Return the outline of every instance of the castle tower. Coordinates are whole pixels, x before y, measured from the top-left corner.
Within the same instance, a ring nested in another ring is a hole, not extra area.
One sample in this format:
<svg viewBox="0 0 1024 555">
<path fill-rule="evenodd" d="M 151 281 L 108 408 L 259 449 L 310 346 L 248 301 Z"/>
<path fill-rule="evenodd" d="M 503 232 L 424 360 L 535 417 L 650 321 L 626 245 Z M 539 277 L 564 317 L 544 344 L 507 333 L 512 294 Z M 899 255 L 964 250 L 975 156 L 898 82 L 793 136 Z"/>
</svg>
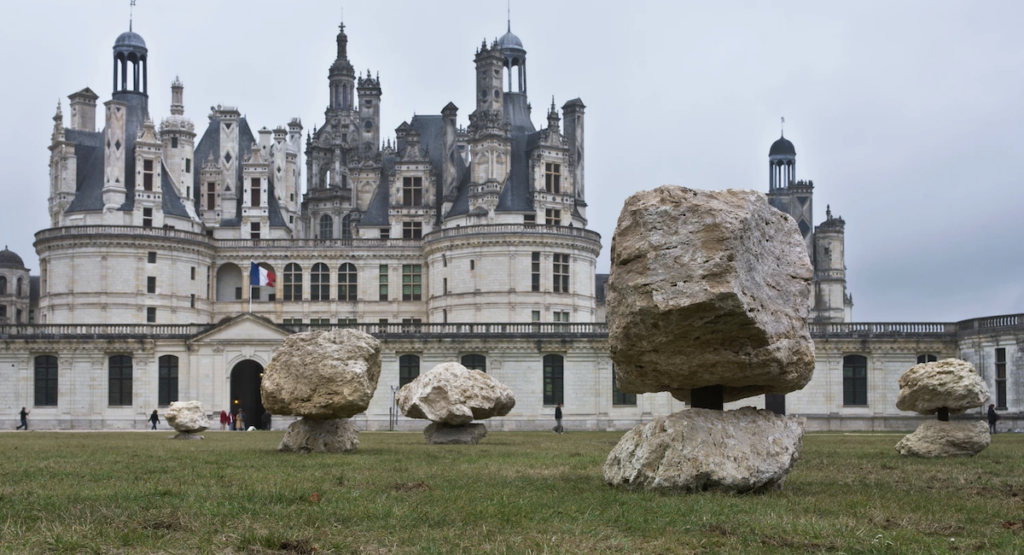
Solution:
<svg viewBox="0 0 1024 555">
<path fill-rule="evenodd" d="M 144 227 L 163 227 L 164 219 L 162 197 L 163 197 L 162 182 L 163 175 L 162 152 L 163 145 L 157 136 L 155 126 L 151 120 L 146 119 L 134 143 L 134 165 L 137 169 L 136 184 L 134 191 L 134 207 L 132 224 Z"/>
<path fill-rule="evenodd" d="M 344 23 L 340 23 L 339 32 L 336 39 L 337 43 L 337 56 L 329 71 L 329 79 L 330 95 L 329 110 L 354 111 L 353 104 L 355 100 L 354 91 L 355 74 L 354 69 L 347 57 L 347 36 L 344 30 Z"/>
<path fill-rule="evenodd" d="M 194 163 L 194 140 L 196 136 L 193 123 L 184 116 L 183 85 L 177 76 L 171 85 L 172 97 L 170 109 L 172 114 L 162 121 L 160 127 L 160 139 L 163 144 L 164 162 L 170 179 L 190 215 L 195 219 L 194 200 L 199 193 L 193 190 L 194 172 L 198 171 Z"/>
<path fill-rule="evenodd" d="M 584 143 L 584 114 L 586 105 L 577 97 L 565 103 L 562 108 L 564 123 L 564 133 L 569 151 L 575 188 L 575 204 L 581 215 L 585 218 L 587 204 L 585 200 L 584 175 L 584 154 L 585 150 Z"/>
<path fill-rule="evenodd" d="M 358 83 L 359 105 L 359 131 L 360 135 L 359 144 L 361 156 L 372 156 L 378 154 L 380 147 L 380 100 L 382 93 L 379 78 L 372 77 L 368 69 L 365 77 L 360 77 Z"/>
<path fill-rule="evenodd" d="M 69 95 L 71 114 L 70 129 L 92 132 L 96 131 L 96 123 L 95 116 L 97 95 L 88 87 Z"/>
<path fill-rule="evenodd" d="M 58 100 L 56 113 L 53 118 L 54 126 L 51 138 L 50 153 L 50 183 L 49 212 L 51 219 L 51 227 L 58 227 L 60 223 L 60 217 L 76 197 L 77 156 L 75 154 L 74 144 L 66 140 L 61 107 Z"/>
<path fill-rule="evenodd" d="M 242 164 L 243 177 L 241 187 L 242 202 L 241 229 L 243 238 L 259 239 L 270 237 L 269 220 L 269 165 L 261 153 L 262 149 L 255 143 L 252 148 L 250 158 Z"/>
<path fill-rule="evenodd" d="M 473 162 L 470 189 L 470 215 L 492 217 L 502 190 L 509 176 L 511 161 L 510 125 L 506 120 L 504 107 L 503 72 L 506 61 L 499 44 L 496 40 L 489 49 L 484 42 L 475 57 L 477 80 L 477 108 L 469 117 L 470 146 Z"/>
<path fill-rule="evenodd" d="M 512 93 L 527 94 L 526 67 L 526 52 L 520 39 L 510 31 L 510 21 L 507 33 L 500 38 L 498 42 L 504 61 L 505 70 L 508 76 L 509 83 L 507 92 Z"/>
<path fill-rule="evenodd" d="M 797 181 L 795 170 L 796 154 L 794 144 L 782 136 L 770 146 L 769 163 L 770 168 L 768 200 L 771 205 L 793 217 L 797 223 L 813 264 L 814 260 L 813 213 L 813 181 Z"/>
<path fill-rule="evenodd" d="M 815 274 L 814 303 L 812 313 L 813 320 L 817 322 L 848 322 L 852 320 L 852 299 L 846 291 L 844 236 L 845 221 L 840 217 L 833 218 L 830 207 L 826 208 L 826 220 L 815 227 Z"/>
</svg>

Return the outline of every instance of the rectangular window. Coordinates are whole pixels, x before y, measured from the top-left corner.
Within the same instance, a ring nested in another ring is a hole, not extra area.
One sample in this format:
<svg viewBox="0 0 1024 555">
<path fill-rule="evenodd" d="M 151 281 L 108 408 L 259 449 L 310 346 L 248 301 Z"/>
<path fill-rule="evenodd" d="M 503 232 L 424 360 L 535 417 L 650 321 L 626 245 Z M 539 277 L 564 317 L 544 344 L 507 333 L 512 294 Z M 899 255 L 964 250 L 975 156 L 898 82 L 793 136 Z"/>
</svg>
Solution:
<svg viewBox="0 0 1024 555">
<path fill-rule="evenodd" d="M 156 315 L 157 311 L 156 307 L 147 307 L 147 323 L 156 323 Z"/>
<path fill-rule="evenodd" d="M 35 359 L 35 406 L 58 406 L 58 369 L 57 358 L 53 356 L 37 356 Z"/>
<path fill-rule="evenodd" d="M 310 322 L 311 325 L 328 326 L 332 323 L 331 322 L 329 318 L 324 318 L 320 319 L 311 319 Z"/>
<path fill-rule="evenodd" d="M 18 324 L 22 323 L 22 317 L 23 313 L 22 309 L 16 309 L 15 323 L 19 323 Z"/>
<path fill-rule="evenodd" d="M 215 183 L 211 182 L 207 182 L 207 210 L 215 210 Z"/>
<path fill-rule="evenodd" d="M 530 214 L 528 215 L 524 215 L 524 225 L 528 226 L 532 226 L 536 224 L 536 215 L 534 214 Z"/>
<path fill-rule="evenodd" d="M 541 277 L 541 265 L 540 258 L 541 254 L 538 252 L 533 252 L 531 256 L 531 291 L 538 292 L 540 291 Z"/>
<path fill-rule="evenodd" d="M 560 194 L 560 164 L 554 163 L 546 163 L 545 168 L 545 188 L 546 192 L 554 194 Z"/>
<path fill-rule="evenodd" d="M 186 159 L 185 162 L 185 172 L 187 173 L 191 173 L 191 168 L 192 160 L 190 159 Z"/>
<path fill-rule="evenodd" d="M 409 207 L 422 206 L 422 177 L 403 177 L 403 206 Z"/>
<path fill-rule="evenodd" d="M 151 264 L 156 263 L 157 253 L 153 251 L 149 251 L 147 254 L 147 262 Z"/>
<path fill-rule="evenodd" d="M 195 267 L 191 267 L 190 270 L 190 277 L 193 282 L 196 278 L 196 269 Z"/>
<path fill-rule="evenodd" d="M 0 305 L 0 318 L 6 318 L 7 316 L 7 307 L 4 305 Z"/>
<path fill-rule="evenodd" d="M 240 287 L 236 287 L 235 290 L 235 300 L 241 300 L 242 298 L 242 288 Z"/>
<path fill-rule="evenodd" d="M 402 278 L 403 290 L 403 301 L 417 301 L 422 299 L 422 280 L 421 265 L 403 265 L 403 274 Z"/>
<path fill-rule="evenodd" d="M 569 293 L 569 254 L 553 254 L 553 291 L 557 293 Z"/>
<path fill-rule="evenodd" d="M 147 293 L 156 293 L 156 276 L 147 276 Z"/>
<path fill-rule="evenodd" d="M 545 213 L 546 215 L 546 219 L 545 223 L 550 226 L 552 225 L 556 226 L 561 224 L 561 209 L 546 209 Z"/>
<path fill-rule="evenodd" d="M 298 325 L 302 324 L 302 320 L 301 318 L 295 319 L 289 319 L 285 318 L 287 319 L 283 319 L 283 324 L 288 325 Z"/>
<path fill-rule="evenodd" d="M 261 197 L 260 178 L 251 178 L 251 184 L 250 189 L 251 197 L 251 201 L 250 203 L 251 207 L 256 208 L 260 206 L 261 201 Z"/>
<path fill-rule="evenodd" d="M 403 239 L 422 239 L 422 222 L 403 222 Z"/>
<path fill-rule="evenodd" d="M 531 314 L 531 321 L 534 322 L 540 322 L 540 311 L 532 311 Z"/>
<path fill-rule="evenodd" d="M 443 278 L 443 289 L 442 294 L 447 296 L 448 292 L 448 280 L 447 278 Z"/>
<path fill-rule="evenodd" d="M 357 323 L 357 319 L 355 318 L 347 318 L 349 319 L 341 318 L 343 319 L 338 319 L 337 322 L 340 325 L 356 325 Z"/>
<path fill-rule="evenodd" d="M 121 355 L 109 357 L 108 394 L 108 405 L 113 406 L 132 406 L 132 357 Z"/>
<path fill-rule="evenodd" d="M 196 305 L 196 296 L 195 294 L 191 294 L 190 299 L 190 307 L 195 309 Z"/>
<path fill-rule="evenodd" d="M 637 406 L 637 397 L 635 393 L 625 393 L 619 390 L 617 383 L 614 367 L 613 365 L 613 405 L 622 406 Z"/>
<path fill-rule="evenodd" d="M 168 406 L 172 403 L 178 401 L 178 357 L 171 355 L 165 355 L 158 358 L 158 404 L 164 407 Z"/>
<path fill-rule="evenodd" d="M 442 309 L 442 321 L 443 323 L 447 323 L 448 319 L 447 309 Z"/>
<path fill-rule="evenodd" d="M 153 227 L 153 213 L 152 208 L 144 208 L 143 211 L 143 224 L 142 222 L 143 227 Z"/>
<path fill-rule="evenodd" d="M 867 395 L 867 376 L 866 372 L 867 362 L 867 358 L 860 355 L 849 355 L 844 357 L 843 362 L 843 389 L 844 405 L 849 406 L 867 406 L 868 402 Z"/>
<path fill-rule="evenodd" d="M 172 137 L 171 140 L 171 149 L 178 148 L 178 138 L 176 137 Z"/>
<path fill-rule="evenodd" d="M 251 222 L 250 226 L 251 226 L 250 234 L 252 239 L 261 239 L 261 226 L 259 222 Z"/>
<path fill-rule="evenodd" d="M 563 383 L 564 358 L 560 355 L 546 355 L 543 359 L 543 405 L 554 405 L 564 403 L 563 394 L 564 390 Z"/>
<path fill-rule="evenodd" d="M 475 260 L 470 259 L 472 260 L 468 261 L 470 262 L 470 269 L 471 271 L 475 270 Z"/>
<path fill-rule="evenodd" d="M 261 288 L 258 286 L 254 287 L 250 286 L 250 299 L 254 301 L 260 301 L 260 294 Z"/>
<path fill-rule="evenodd" d="M 553 311 L 553 322 L 569 322 L 569 311 Z"/>
<path fill-rule="evenodd" d="M 380 230 L 380 238 L 383 239 L 390 239 L 390 228 L 384 228 Z"/>
<path fill-rule="evenodd" d="M 388 269 L 387 265 L 379 265 L 379 301 L 388 301 Z"/>
<path fill-rule="evenodd" d="M 153 191 L 153 160 L 143 160 L 143 187 L 145 191 Z"/>
<path fill-rule="evenodd" d="M 1007 384 L 1006 361 L 1006 348 L 995 348 L 995 373 L 996 401 L 997 409 L 1002 410 L 1007 410 Z"/>
</svg>

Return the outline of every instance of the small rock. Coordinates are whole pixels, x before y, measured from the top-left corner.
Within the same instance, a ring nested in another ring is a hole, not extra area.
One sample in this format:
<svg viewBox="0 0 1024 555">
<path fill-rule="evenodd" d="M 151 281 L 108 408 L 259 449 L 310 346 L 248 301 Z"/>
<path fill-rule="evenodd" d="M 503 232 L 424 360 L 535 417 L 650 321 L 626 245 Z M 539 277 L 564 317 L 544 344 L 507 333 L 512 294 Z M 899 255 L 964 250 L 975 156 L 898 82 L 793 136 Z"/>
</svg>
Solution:
<svg viewBox="0 0 1024 555">
<path fill-rule="evenodd" d="M 906 456 L 930 457 L 974 456 L 989 446 L 991 439 L 987 424 L 982 421 L 947 421 L 929 420 L 924 422 L 912 433 L 904 437 L 895 447 L 900 454 Z"/>
<path fill-rule="evenodd" d="M 304 453 L 317 452 L 337 453 L 354 451 L 358 446 L 358 430 L 354 422 L 347 418 L 326 420 L 309 419 L 304 417 L 290 424 L 278 448 L 279 451 Z"/>
<path fill-rule="evenodd" d="M 451 426 L 446 424 L 436 423 L 432 423 L 425 428 L 424 433 L 427 444 L 476 444 L 487 435 L 487 430 L 485 425 L 481 423 L 474 423 L 457 426 Z"/>
<path fill-rule="evenodd" d="M 957 359 L 946 359 L 941 361 L 919 364 L 906 371 L 899 379 L 900 390 L 896 403 L 897 408 L 906 411 L 913 411 L 926 415 L 935 414 L 940 407 L 948 407 L 950 414 L 959 414 L 969 409 L 981 406 L 990 398 L 987 386 L 971 363 Z"/>
<path fill-rule="evenodd" d="M 611 452 L 604 466 L 604 478 L 609 485 L 635 489 L 661 490 L 677 492 L 697 492 L 711 490 L 740 493 L 781 490 L 787 474 L 799 457 L 804 429 L 804 418 L 776 415 L 770 412 L 747 407 L 732 411 L 697 409 L 684 410 L 665 417 L 659 417 L 626 433 Z"/>
<path fill-rule="evenodd" d="M 200 401 L 181 401 L 179 402 L 172 402 L 165 413 L 165 419 L 176 431 L 181 432 L 175 438 L 183 434 L 193 434 L 205 431 L 210 427 L 210 423 Z"/>
<path fill-rule="evenodd" d="M 396 399 L 403 415 L 412 418 L 426 419 L 434 422 L 457 426 L 484 419 L 508 414 L 516 403 L 512 391 L 493 377 L 481 371 L 468 369 L 458 363 L 450 362 L 439 365 L 402 387 Z"/>
</svg>

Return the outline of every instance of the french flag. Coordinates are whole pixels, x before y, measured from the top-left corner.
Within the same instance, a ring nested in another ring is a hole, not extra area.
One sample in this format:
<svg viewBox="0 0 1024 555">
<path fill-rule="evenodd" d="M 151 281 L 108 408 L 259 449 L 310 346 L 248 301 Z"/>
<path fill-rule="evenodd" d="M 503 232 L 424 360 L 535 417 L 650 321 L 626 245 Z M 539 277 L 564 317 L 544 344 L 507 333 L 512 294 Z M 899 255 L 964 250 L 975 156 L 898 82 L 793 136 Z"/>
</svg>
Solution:
<svg viewBox="0 0 1024 555">
<path fill-rule="evenodd" d="M 251 286 L 274 286 L 276 275 L 266 269 L 261 267 L 256 262 L 251 262 L 250 273 L 251 278 L 250 281 Z"/>
</svg>

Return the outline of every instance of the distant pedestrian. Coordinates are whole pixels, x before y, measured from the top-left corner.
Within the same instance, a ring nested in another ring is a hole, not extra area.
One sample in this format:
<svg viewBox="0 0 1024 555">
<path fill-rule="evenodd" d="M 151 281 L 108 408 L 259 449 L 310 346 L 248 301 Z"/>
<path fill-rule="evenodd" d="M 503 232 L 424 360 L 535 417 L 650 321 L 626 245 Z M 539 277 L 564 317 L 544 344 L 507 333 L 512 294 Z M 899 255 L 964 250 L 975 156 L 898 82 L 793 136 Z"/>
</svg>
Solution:
<svg viewBox="0 0 1024 555">
<path fill-rule="evenodd" d="M 272 422 L 271 421 L 271 414 L 267 411 L 265 411 L 262 416 L 262 425 L 264 430 L 270 430 Z"/>
<path fill-rule="evenodd" d="M 228 430 L 233 431 L 234 431 L 235 427 L 235 416 L 234 412 L 232 412 L 228 414 Z"/>
<path fill-rule="evenodd" d="M 225 410 L 221 410 L 220 417 L 221 431 L 226 430 L 227 425 L 230 421 L 228 414 Z"/>
<path fill-rule="evenodd" d="M 563 415 L 562 410 L 562 403 L 558 403 L 556 407 L 555 412 L 556 426 L 552 429 L 556 433 L 561 434 L 565 431 L 562 425 L 562 419 Z"/>
<path fill-rule="evenodd" d="M 157 425 L 160 421 L 157 410 L 154 410 L 148 419 L 151 424 L 151 430 L 157 430 Z"/>
<path fill-rule="evenodd" d="M 21 424 L 15 430 L 24 428 L 27 432 L 28 427 L 27 426 L 27 417 L 29 413 L 23 406 L 19 414 Z"/>
<path fill-rule="evenodd" d="M 241 431 L 245 431 L 245 426 L 246 416 L 243 410 L 239 408 L 238 414 L 236 418 L 236 429 Z"/>
<path fill-rule="evenodd" d="M 990 432 L 992 434 L 997 434 L 996 422 L 1000 419 L 1000 415 L 996 414 L 995 405 L 990 403 L 987 414 Z"/>
</svg>

